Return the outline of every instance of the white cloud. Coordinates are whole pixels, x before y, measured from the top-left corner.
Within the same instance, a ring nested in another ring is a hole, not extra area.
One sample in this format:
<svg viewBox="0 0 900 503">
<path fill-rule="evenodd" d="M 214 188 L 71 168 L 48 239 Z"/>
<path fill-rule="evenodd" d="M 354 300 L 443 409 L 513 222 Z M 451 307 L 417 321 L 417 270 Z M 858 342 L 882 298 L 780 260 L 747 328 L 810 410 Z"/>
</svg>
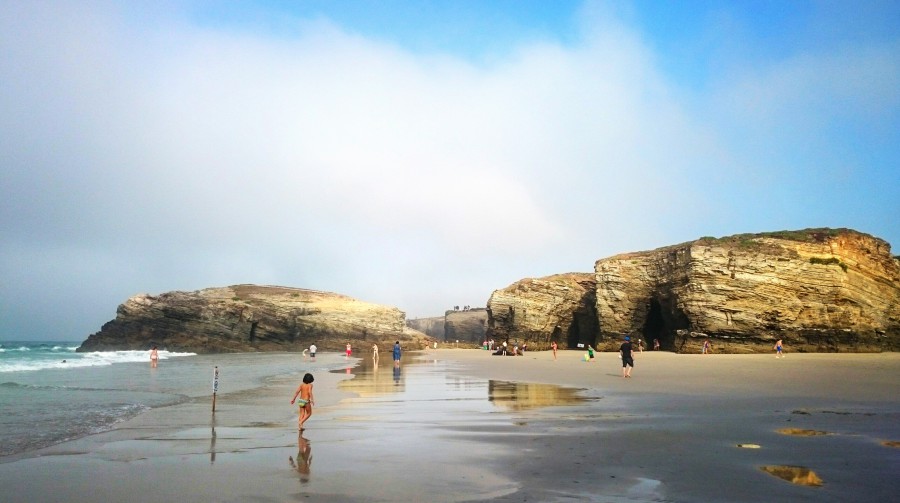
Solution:
<svg viewBox="0 0 900 503">
<path fill-rule="evenodd" d="M 837 77 L 845 67 L 855 68 L 855 80 L 829 85 L 800 111 L 818 110 L 827 96 L 868 96 L 866 103 L 896 107 L 896 58 L 878 50 L 857 61 L 853 54 L 770 67 L 742 77 L 734 93 L 724 92 L 704 110 L 689 109 L 683 91 L 668 83 L 638 34 L 608 14 L 586 13 L 582 42 L 568 47 L 547 41 L 523 44 L 506 59 L 478 65 L 447 55 L 414 54 L 391 44 L 369 40 L 322 20 L 298 24 L 292 38 L 200 29 L 162 18 L 140 30 L 111 14 L 48 3 L 37 10 L 7 11 L 0 22 L 3 57 L 0 81 L 13 83 L 0 99 L 5 118 L 0 118 L 0 153 L 11 182 L 2 189 L 6 252 L 33 247 L 81 251 L 38 255 L 35 267 L 66 272 L 86 293 L 103 283 L 88 330 L 96 329 L 124 293 L 197 288 L 242 282 L 273 283 L 335 291 L 408 309 L 413 316 L 434 315 L 453 304 L 482 304 L 492 291 L 523 277 L 592 269 L 594 259 L 625 251 L 655 247 L 714 233 L 754 230 L 741 187 L 748 162 L 721 125 L 734 126 L 716 112 L 724 110 L 761 123 L 780 120 L 782 104 L 807 93 L 815 76 Z M 111 285 L 89 271 L 104 264 L 122 281 Z"/>
</svg>

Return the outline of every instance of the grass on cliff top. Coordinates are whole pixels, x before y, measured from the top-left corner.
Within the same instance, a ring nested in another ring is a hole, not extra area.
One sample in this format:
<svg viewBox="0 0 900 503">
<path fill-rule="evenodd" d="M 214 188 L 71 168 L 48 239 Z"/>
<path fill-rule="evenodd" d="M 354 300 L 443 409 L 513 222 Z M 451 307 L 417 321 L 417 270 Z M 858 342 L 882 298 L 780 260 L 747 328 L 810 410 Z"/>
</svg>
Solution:
<svg viewBox="0 0 900 503">
<path fill-rule="evenodd" d="M 699 238 L 697 242 L 704 244 L 718 244 L 731 243 L 736 244 L 740 247 L 752 247 L 758 244 L 757 239 L 762 238 L 769 238 L 785 240 L 808 243 L 825 243 L 828 239 L 845 234 L 853 234 L 866 235 L 852 229 L 844 228 L 809 228 L 811 229 L 794 230 L 792 231 L 788 230 L 759 233 L 750 233 L 740 234 L 718 238 L 707 236 Z"/>
</svg>

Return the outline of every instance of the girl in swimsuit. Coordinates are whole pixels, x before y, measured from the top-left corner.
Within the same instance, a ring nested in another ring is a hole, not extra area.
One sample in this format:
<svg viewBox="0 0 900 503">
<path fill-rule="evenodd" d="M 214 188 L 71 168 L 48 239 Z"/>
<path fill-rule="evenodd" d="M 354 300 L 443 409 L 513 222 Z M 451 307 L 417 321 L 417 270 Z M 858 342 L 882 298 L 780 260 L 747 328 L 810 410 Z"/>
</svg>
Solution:
<svg viewBox="0 0 900 503">
<path fill-rule="evenodd" d="M 298 431 L 304 431 L 303 426 L 305 422 L 312 414 L 312 406 L 314 405 L 313 388 L 313 383 L 314 379 L 311 373 L 306 373 L 303 378 L 303 382 L 297 389 L 291 401 L 292 406 L 297 401 L 299 408 Z"/>
</svg>

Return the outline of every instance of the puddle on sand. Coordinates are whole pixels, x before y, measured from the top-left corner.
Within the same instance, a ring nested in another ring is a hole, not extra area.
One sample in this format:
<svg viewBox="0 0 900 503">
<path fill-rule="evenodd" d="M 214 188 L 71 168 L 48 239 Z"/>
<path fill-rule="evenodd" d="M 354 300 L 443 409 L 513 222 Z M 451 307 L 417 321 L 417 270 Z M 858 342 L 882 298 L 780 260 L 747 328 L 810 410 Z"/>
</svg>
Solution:
<svg viewBox="0 0 900 503">
<path fill-rule="evenodd" d="M 495 405 L 508 410 L 523 410 L 551 406 L 561 406 L 572 405 L 584 402 L 586 400 L 576 394 L 579 390 L 571 388 L 564 388 L 554 385 L 500 381 L 490 380 L 488 384 L 488 400 Z"/>
<path fill-rule="evenodd" d="M 777 432 L 785 435 L 800 436 L 820 436 L 831 435 L 832 433 L 827 432 L 823 431 L 803 429 L 793 428 L 784 428 L 777 430 Z"/>
<path fill-rule="evenodd" d="M 805 467 L 777 465 L 767 465 L 760 468 L 769 474 L 797 485 L 808 486 L 821 486 L 824 482 L 813 471 Z"/>
<path fill-rule="evenodd" d="M 448 379 L 443 373 L 429 378 L 421 373 L 416 373 L 411 378 L 419 384 L 426 384 L 423 379 L 428 379 L 429 400 L 486 400 L 493 405 L 506 411 L 520 411 L 539 408 L 577 405 L 591 400 L 579 395 L 580 389 L 560 387 L 555 385 L 478 379 Z M 350 369 L 355 378 L 341 381 L 338 388 L 358 394 L 362 398 L 374 398 L 408 394 L 407 371 L 416 366 L 425 369 L 439 368 L 441 364 L 436 362 L 432 365 L 416 360 L 399 368 L 391 362 L 386 364 L 367 358 L 359 362 L 358 366 Z"/>
</svg>

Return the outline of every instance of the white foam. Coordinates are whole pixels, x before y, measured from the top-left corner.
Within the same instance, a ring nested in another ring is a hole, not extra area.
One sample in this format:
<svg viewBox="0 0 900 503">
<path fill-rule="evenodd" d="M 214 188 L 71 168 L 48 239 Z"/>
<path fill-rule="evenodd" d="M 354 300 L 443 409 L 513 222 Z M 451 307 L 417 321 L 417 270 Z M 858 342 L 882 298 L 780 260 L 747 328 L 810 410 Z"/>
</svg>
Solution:
<svg viewBox="0 0 900 503">
<path fill-rule="evenodd" d="M 104 352 L 97 352 L 62 354 L 65 360 L 25 360 L 0 362 L 0 372 L 32 371 L 46 369 L 82 368 L 96 366 L 107 366 L 117 363 L 140 362 L 149 362 L 149 351 L 106 351 Z M 159 351 L 160 360 L 178 357 L 196 356 L 196 353 L 184 353 L 164 351 Z"/>
</svg>

